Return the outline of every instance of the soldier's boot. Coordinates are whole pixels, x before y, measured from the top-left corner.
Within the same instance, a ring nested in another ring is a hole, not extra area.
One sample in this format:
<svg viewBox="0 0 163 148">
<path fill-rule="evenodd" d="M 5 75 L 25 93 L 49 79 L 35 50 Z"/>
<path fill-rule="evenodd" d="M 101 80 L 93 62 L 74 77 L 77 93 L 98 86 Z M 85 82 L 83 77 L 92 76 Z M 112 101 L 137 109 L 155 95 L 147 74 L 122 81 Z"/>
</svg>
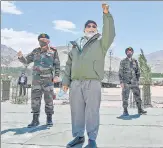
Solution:
<svg viewBox="0 0 163 148">
<path fill-rule="evenodd" d="M 129 114 L 127 108 L 124 108 L 123 116 L 129 116 Z"/>
<path fill-rule="evenodd" d="M 142 115 L 143 114 L 147 114 L 147 111 L 143 110 L 142 108 L 138 108 L 138 114 Z"/>
<path fill-rule="evenodd" d="M 146 113 L 148 112 L 142 109 L 138 109 L 138 114 L 142 114 L 140 115 L 144 114 L 148 114 Z"/>
<path fill-rule="evenodd" d="M 47 114 L 47 120 L 46 125 L 49 126 L 53 126 L 52 115 L 53 114 Z"/>
<path fill-rule="evenodd" d="M 141 105 L 139 104 L 137 104 L 138 110 L 138 114 L 143 115 L 141 114 L 146 114 L 147 112 L 148 111 L 143 110 Z"/>
<path fill-rule="evenodd" d="M 28 125 L 28 128 L 30 128 L 38 126 L 40 124 L 39 121 L 39 114 L 33 114 L 33 118 L 32 122 Z"/>
</svg>

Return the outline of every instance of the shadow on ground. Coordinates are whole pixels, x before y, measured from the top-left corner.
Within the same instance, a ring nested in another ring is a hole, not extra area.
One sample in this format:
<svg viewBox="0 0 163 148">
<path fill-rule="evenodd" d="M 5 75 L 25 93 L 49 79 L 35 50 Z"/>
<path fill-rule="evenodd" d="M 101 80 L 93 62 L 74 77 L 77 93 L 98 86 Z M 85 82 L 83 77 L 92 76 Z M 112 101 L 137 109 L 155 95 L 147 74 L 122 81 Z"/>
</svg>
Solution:
<svg viewBox="0 0 163 148">
<path fill-rule="evenodd" d="M 73 147 L 70 148 L 83 148 L 83 145 L 85 144 L 79 144 Z M 70 147 L 65 147 L 68 148 Z"/>
<path fill-rule="evenodd" d="M 42 126 L 38 126 L 33 128 L 24 127 L 20 128 L 16 128 L 8 129 L 1 131 L 1 135 L 2 135 L 8 132 L 15 132 L 14 135 L 19 135 L 27 133 L 33 133 L 39 131 L 50 129 L 51 128 L 45 125 L 40 125 Z"/>
<path fill-rule="evenodd" d="M 135 115 L 130 115 L 126 116 L 122 115 L 116 118 L 120 119 L 125 120 L 130 120 L 140 118 L 140 114 L 133 114 Z"/>
</svg>

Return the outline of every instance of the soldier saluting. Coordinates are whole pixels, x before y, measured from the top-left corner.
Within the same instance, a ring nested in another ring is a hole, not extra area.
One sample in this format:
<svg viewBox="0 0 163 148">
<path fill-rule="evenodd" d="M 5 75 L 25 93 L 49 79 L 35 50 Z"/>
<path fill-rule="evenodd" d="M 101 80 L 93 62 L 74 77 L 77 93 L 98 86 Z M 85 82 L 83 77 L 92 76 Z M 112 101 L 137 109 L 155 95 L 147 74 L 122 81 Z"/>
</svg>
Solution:
<svg viewBox="0 0 163 148">
<path fill-rule="evenodd" d="M 148 111 L 144 111 L 141 106 L 142 102 L 140 94 L 139 81 L 140 76 L 140 72 L 137 60 L 136 60 L 132 58 L 134 51 L 132 47 L 130 47 L 126 49 L 125 52 L 127 56 L 127 57 L 120 62 L 119 73 L 119 78 L 122 89 L 122 96 L 124 112 L 123 115 L 129 115 L 128 112 L 127 108 L 128 106 L 128 101 L 130 90 L 131 89 L 133 93 L 136 103 L 138 110 L 138 114 L 146 114 L 147 112 Z"/>
<path fill-rule="evenodd" d="M 53 113 L 54 115 L 53 106 L 53 98 L 54 94 L 53 90 L 54 86 L 53 82 L 54 83 L 58 82 L 58 78 L 60 73 L 60 61 L 59 59 L 57 50 L 55 48 L 49 47 L 50 39 L 48 35 L 46 34 L 39 34 L 38 39 L 40 47 L 39 47 L 35 49 L 25 57 L 23 57 L 23 55 L 21 51 L 18 52 L 18 58 L 21 62 L 25 64 L 29 64 L 34 61 L 33 72 L 33 76 L 31 94 L 31 106 L 33 115 L 33 119 L 31 123 L 27 126 L 29 127 L 39 126 L 39 119 L 41 102 L 42 94 L 44 93 L 45 108 L 45 112 L 47 116 L 47 125 L 53 125 L 52 118 Z"/>
</svg>

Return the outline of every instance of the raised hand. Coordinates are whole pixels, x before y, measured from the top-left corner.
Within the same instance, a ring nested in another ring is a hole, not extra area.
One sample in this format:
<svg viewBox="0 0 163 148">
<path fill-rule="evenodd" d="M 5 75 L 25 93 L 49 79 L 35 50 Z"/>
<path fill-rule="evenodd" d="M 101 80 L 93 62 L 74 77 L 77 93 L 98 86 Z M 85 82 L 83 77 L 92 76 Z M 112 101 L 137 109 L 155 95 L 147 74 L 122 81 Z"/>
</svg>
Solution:
<svg viewBox="0 0 163 148">
<path fill-rule="evenodd" d="M 109 11 L 109 6 L 105 3 L 102 4 L 103 12 L 103 13 L 107 14 Z"/>
<path fill-rule="evenodd" d="M 18 58 L 24 57 L 23 56 L 22 51 L 19 51 L 17 54 Z"/>
</svg>

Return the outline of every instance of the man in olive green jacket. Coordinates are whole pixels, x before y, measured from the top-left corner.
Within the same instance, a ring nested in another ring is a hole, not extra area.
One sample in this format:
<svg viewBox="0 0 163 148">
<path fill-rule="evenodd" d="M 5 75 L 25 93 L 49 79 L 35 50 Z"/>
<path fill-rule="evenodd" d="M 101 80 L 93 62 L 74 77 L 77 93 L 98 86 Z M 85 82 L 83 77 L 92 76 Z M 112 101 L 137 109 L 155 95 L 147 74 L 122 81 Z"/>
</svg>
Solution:
<svg viewBox="0 0 163 148">
<path fill-rule="evenodd" d="M 113 42 L 115 35 L 114 21 L 111 14 L 109 12 L 108 5 L 104 4 L 102 5 L 103 11 L 103 26 L 102 37 L 97 31 L 97 25 L 95 21 L 89 20 L 86 22 L 84 32 L 85 36 L 75 41 L 70 42 L 73 46 L 71 51 L 69 52 L 65 70 L 63 80 L 62 79 L 63 90 L 66 91 L 70 88 L 70 105 L 71 109 L 72 129 L 72 134 L 75 139 L 68 143 L 67 147 L 72 147 L 78 144 L 84 143 L 85 140 L 84 135 L 85 125 L 86 123 L 86 128 L 89 139 L 88 145 L 86 147 L 96 148 L 96 140 L 98 132 L 99 126 L 99 113 L 101 98 L 101 81 L 104 76 L 104 66 L 105 56 L 109 48 Z"/>
</svg>

